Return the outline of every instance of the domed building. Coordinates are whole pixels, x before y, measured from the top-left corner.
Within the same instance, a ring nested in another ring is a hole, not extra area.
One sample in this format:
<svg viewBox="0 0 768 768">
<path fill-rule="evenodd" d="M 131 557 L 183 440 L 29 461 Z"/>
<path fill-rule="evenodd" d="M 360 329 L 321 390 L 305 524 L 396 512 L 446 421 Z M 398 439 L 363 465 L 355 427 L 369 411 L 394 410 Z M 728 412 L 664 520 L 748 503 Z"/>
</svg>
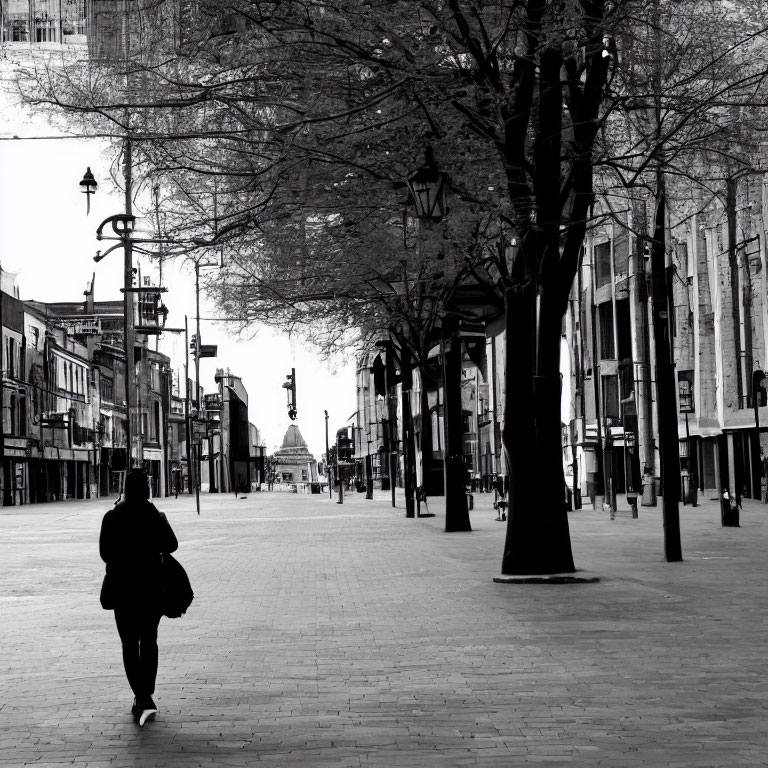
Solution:
<svg viewBox="0 0 768 768">
<path fill-rule="evenodd" d="M 309 451 L 308 447 L 297 425 L 291 424 L 286 431 L 281 448 L 275 451 L 273 459 L 273 465 L 274 479 L 276 483 L 306 483 L 317 482 L 318 478 L 317 467 L 317 461 Z"/>
</svg>

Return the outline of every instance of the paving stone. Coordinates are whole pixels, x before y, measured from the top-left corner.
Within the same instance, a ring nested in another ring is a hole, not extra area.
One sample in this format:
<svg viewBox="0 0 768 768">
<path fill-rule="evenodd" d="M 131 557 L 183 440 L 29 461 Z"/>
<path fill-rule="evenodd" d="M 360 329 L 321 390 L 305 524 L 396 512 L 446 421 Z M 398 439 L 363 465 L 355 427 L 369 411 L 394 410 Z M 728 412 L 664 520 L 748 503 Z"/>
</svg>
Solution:
<svg viewBox="0 0 768 768">
<path fill-rule="evenodd" d="M 680 509 L 684 563 L 664 563 L 661 508 L 640 508 L 638 520 L 585 509 L 569 514 L 574 556 L 580 572 L 599 577 L 598 583 L 496 583 L 506 527 L 495 522 L 490 496 L 476 493 L 472 534 L 445 534 L 440 500 L 429 503 L 436 517 L 410 520 L 380 492 L 371 502 L 351 493 L 342 508 L 324 497 L 258 492 L 243 500 L 203 495 L 199 517 L 190 498 L 158 499 L 182 542 L 178 555 L 190 574 L 197 597 L 185 617 L 161 622 L 157 720 L 138 730 L 130 715 L 131 693 L 124 678 L 113 614 L 101 610 L 97 597 L 104 569 L 97 552 L 99 522 L 110 500 L 93 500 L 0 509 L 0 558 L 3 563 L 0 617 L 0 767 L 49 766 L 172 768 L 267 765 L 354 768 L 561 766 L 723 767 L 764 765 L 768 747 L 768 656 L 764 650 L 768 608 L 764 561 L 768 545 L 768 506 L 745 500 L 739 529 L 721 528 L 717 501 Z"/>
</svg>

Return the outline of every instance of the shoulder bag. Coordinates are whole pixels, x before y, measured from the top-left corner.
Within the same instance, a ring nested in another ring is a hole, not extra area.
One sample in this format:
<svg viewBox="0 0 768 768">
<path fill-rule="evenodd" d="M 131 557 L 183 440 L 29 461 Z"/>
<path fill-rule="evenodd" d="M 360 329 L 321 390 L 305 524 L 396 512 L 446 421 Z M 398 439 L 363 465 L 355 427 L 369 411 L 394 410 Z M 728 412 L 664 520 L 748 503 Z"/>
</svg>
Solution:
<svg viewBox="0 0 768 768">
<path fill-rule="evenodd" d="M 115 606 L 114 603 L 114 591 L 109 573 L 105 573 L 100 592 L 100 602 L 103 609 L 108 610 L 113 610 Z"/>
<path fill-rule="evenodd" d="M 179 618 L 187 611 L 194 597 L 193 591 L 185 569 L 171 554 L 164 553 L 162 556 L 163 562 L 162 574 L 161 613 L 169 618 Z"/>
</svg>

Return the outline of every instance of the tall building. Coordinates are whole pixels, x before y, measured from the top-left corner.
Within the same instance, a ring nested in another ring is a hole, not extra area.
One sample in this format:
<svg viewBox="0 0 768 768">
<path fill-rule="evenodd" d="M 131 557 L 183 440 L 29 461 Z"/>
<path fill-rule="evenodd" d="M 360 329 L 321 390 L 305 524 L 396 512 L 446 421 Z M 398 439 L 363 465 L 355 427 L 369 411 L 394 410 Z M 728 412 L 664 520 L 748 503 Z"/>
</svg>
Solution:
<svg viewBox="0 0 768 768">
<path fill-rule="evenodd" d="M 582 268 L 573 290 L 565 327 L 571 362 L 565 378 L 570 381 L 570 416 L 563 434 L 568 483 L 590 497 L 635 492 L 642 504 L 651 505 L 660 489 L 659 425 L 658 404 L 661 398 L 674 397 L 678 413 L 679 455 L 682 478 L 681 499 L 695 501 L 697 491 L 720 495 L 725 488 L 744 497 L 759 498 L 764 487 L 768 452 L 768 414 L 765 370 L 768 365 L 768 277 L 765 242 L 768 217 L 768 174 L 763 170 L 722 180 L 718 195 L 699 199 L 689 188 L 669 197 L 669 225 L 666 235 L 667 286 L 671 296 L 667 320 L 676 378 L 675 392 L 659 391 L 656 372 L 657 358 L 653 335 L 653 296 L 650 287 L 650 244 L 647 228 L 637 216 L 594 227 L 586 241 Z"/>
<path fill-rule="evenodd" d="M 39 44 L 46 43 L 83 44 L 86 40 L 88 17 L 87 12 L 92 0 L 0 0 L 0 42 Z"/>
</svg>

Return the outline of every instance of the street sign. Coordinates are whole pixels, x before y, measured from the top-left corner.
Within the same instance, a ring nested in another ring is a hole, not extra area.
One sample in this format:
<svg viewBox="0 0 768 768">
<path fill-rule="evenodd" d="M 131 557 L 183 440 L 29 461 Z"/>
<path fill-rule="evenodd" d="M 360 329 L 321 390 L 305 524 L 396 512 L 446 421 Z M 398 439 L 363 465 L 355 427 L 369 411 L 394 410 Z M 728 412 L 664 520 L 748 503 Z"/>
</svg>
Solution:
<svg viewBox="0 0 768 768">
<path fill-rule="evenodd" d="M 75 318 L 62 318 L 56 321 L 57 326 L 64 329 L 71 335 L 97 335 L 101 333 L 101 318 L 94 316 L 83 316 Z"/>
<path fill-rule="evenodd" d="M 209 345 L 201 344 L 199 348 L 198 358 L 213 357 L 217 357 L 217 345 Z"/>
<path fill-rule="evenodd" d="M 204 394 L 203 401 L 203 406 L 206 411 L 212 411 L 221 410 L 222 406 L 220 398 L 218 393 L 214 393 L 210 394 Z"/>
</svg>

